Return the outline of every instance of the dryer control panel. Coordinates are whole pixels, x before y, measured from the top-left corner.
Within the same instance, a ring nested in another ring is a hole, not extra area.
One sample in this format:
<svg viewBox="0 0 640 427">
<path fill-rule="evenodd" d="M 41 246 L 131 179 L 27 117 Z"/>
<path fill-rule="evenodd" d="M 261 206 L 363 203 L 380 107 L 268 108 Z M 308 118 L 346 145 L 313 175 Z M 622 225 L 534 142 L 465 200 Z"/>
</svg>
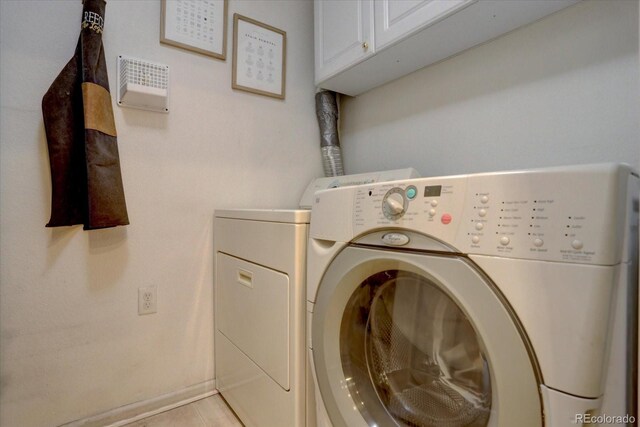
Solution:
<svg viewBox="0 0 640 427">
<path fill-rule="evenodd" d="M 353 187 L 317 193 L 312 213 L 311 236 L 328 240 L 349 241 L 375 230 L 384 229 L 403 229 L 422 233 L 439 240 L 456 252 L 555 261 L 612 265 L 620 262 L 628 214 L 632 206 L 630 194 L 638 196 L 638 176 L 626 165 L 606 164 L 433 178 L 425 178 Z M 331 195 L 341 191 L 349 194 Z M 351 219 L 345 225 L 346 217 Z"/>
</svg>

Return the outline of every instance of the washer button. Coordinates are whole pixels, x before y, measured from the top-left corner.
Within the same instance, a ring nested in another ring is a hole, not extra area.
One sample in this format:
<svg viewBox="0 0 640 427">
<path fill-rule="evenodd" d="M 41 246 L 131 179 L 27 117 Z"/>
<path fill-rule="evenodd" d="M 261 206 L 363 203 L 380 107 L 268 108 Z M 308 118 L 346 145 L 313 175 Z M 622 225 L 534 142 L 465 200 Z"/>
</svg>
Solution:
<svg viewBox="0 0 640 427">
<path fill-rule="evenodd" d="M 478 236 L 473 236 L 472 239 L 472 243 L 477 244 L 480 242 L 480 237 Z"/>
<path fill-rule="evenodd" d="M 431 209 L 428 211 L 428 215 L 431 217 L 432 217 L 436 215 L 436 211 L 435 209 Z"/>
<path fill-rule="evenodd" d="M 438 205 L 438 200 L 431 200 L 431 202 L 430 203 L 432 207 L 437 207 Z"/>
<path fill-rule="evenodd" d="M 577 239 L 573 241 L 571 245 L 575 250 L 579 250 L 583 248 L 583 243 L 581 240 L 577 240 Z"/>
<path fill-rule="evenodd" d="M 504 246 L 508 245 L 510 242 L 510 238 L 506 236 L 504 236 L 500 238 L 500 244 Z"/>
<path fill-rule="evenodd" d="M 450 214 L 443 214 L 441 218 L 441 222 L 446 225 L 447 224 L 449 224 L 452 220 L 452 218 Z"/>
<path fill-rule="evenodd" d="M 480 198 L 481 203 L 484 204 L 488 203 L 489 199 L 489 197 L 485 195 Z"/>
<path fill-rule="evenodd" d="M 542 239 L 538 238 L 535 238 L 533 242 L 534 246 L 538 247 L 542 247 L 544 245 L 544 241 Z"/>
<path fill-rule="evenodd" d="M 478 215 L 481 217 L 485 217 L 487 213 L 486 209 L 481 209 L 478 211 Z"/>
<path fill-rule="evenodd" d="M 484 224 L 481 222 L 477 222 L 475 225 L 476 230 L 482 230 L 484 228 Z"/>
<path fill-rule="evenodd" d="M 414 199 L 416 196 L 417 192 L 415 187 L 410 187 L 406 190 L 406 194 L 409 199 Z"/>
</svg>

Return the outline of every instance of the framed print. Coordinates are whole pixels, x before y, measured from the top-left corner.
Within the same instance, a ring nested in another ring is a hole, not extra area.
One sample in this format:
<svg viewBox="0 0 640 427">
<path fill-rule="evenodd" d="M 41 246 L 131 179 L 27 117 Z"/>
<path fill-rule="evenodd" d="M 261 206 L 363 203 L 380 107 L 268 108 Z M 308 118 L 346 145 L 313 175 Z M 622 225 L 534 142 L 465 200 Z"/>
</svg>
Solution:
<svg viewBox="0 0 640 427">
<path fill-rule="evenodd" d="M 160 42 L 166 44 L 193 51 L 219 59 L 226 60 L 226 37 L 228 0 L 161 0 L 161 26 Z"/>
<path fill-rule="evenodd" d="M 244 16 L 234 13 L 232 88 L 281 99 L 285 99 L 286 65 L 286 32 Z"/>
</svg>

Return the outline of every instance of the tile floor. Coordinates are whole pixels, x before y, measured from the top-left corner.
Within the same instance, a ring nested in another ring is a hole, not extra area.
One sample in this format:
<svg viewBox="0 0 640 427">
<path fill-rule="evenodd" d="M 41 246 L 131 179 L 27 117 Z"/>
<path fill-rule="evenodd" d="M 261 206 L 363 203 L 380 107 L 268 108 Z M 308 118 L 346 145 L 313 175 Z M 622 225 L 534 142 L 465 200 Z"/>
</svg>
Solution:
<svg viewBox="0 0 640 427">
<path fill-rule="evenodd" d="M 125 427 L 242 427 L 242 423 L 238 419 L 219 394 L 212 396 L 141 420 L 126 425 Z"/>
</svg>

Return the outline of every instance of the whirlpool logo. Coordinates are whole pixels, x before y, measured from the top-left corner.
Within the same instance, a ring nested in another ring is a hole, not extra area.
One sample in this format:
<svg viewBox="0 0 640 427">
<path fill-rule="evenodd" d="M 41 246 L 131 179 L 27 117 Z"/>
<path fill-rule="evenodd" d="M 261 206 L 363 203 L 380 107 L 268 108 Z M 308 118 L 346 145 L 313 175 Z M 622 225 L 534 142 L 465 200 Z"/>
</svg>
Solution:
<svg viewBox="0 0 640 427">
<path fill-rule="evenodd" d="M 104 20 L 102 16 L 97 13 L 89 11 L 85 11 L 84 14 L 82 24 L 82 29 L 88 28 L 94 31 L 99 34 L 103 33 L 104 24 Z"/>
</svg>

